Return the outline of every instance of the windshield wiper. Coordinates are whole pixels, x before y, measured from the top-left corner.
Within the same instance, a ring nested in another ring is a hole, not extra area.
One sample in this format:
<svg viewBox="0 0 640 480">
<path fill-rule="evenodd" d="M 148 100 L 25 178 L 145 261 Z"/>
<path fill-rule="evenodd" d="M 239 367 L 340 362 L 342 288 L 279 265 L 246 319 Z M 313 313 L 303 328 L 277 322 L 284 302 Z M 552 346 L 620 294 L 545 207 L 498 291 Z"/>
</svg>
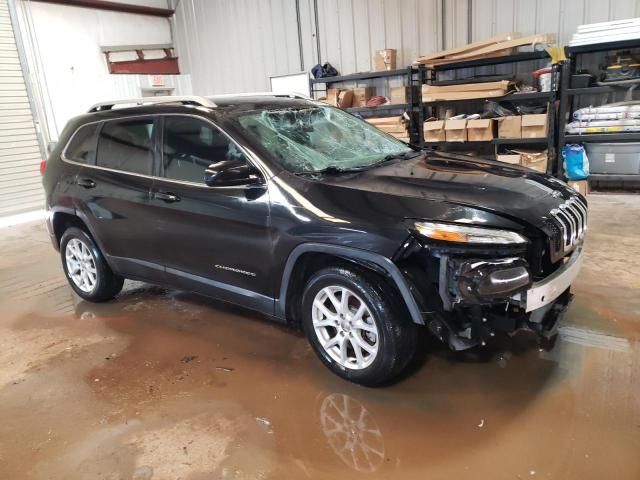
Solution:
<svg viewBox="0 0 640 480">
<path fill-rule="evenodd" d="M 417 157 L 418 156 L 422 154 L 424 152 L 418 151 L 409 151 L 407 152 L 395 154 L 390 154 L 385 156 L 384 159 L 376 163 L 378 164 L 383 162 L 387 162 L 393 160 L 404 160 Z"/>
<path fill-rule="evenodd" d="M 381 164 L 396 160 L 404 160 L 417 157 L 423 153 L 419 151 L 410 151 L 408 152 L 386 155 L 382 160 L 372 164 L 353 167 L 339 167 L 334 165 L 318 170 L 304 170 L 296 173 L 299 174 L 322 174 L 335 175 L 347 173 L 359 172 L 380 166 Z"/>
<path fill-rule="evenodd" d="M 329 166 L 323 169 L 315 170 L 304 170 L 296 173 L 301 174 L 322 174 L 335 175 L 344 173 L 359 172 L 364 169 L 361 167 L 357 167 L 345 168 L 334 166 Z"/>
</svg>

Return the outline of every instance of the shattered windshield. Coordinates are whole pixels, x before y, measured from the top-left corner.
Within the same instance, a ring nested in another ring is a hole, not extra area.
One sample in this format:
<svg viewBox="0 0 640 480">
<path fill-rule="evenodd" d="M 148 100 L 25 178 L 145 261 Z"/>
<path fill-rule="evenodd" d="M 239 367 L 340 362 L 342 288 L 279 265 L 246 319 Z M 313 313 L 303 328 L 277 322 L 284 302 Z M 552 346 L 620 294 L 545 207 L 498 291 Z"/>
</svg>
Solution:
<svg viewBox="0 0 640 480">
<path fill-rule="evenodd" d="M 331 169 L 342 170 L 365 168 L 384 161 L 390 156 L 406 154 L 413 151 L 407 145 L 391 137 L 365 122 L 339 109 L 315 105 L 308 107 L 253 111 L 242 114 L 239 118 L 239 122 L 244 129 L 279 160 L 283 167 L 294 173 L 315 172 Z"/>
</svg>

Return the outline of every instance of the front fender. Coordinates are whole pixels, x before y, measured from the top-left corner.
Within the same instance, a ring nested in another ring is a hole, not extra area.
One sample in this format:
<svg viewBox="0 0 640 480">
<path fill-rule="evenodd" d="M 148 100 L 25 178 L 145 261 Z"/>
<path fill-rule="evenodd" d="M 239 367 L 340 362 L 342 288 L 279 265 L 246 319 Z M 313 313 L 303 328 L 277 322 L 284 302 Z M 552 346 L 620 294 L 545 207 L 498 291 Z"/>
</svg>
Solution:
<svg viewBox="0 0 640 480">
<path fill-rule="evenodd" d="M 395 285 L 401 295 L 414 323 L 424 325 L 423 315 L 415 299 L 410 290 L 409 284 L 404 276 L 391 259 L 375 253 L 350 247 L 316 243 L 303 243 L 292 250 L 287 259 L 283 273 L 279 296 L 276 300 L 275 312 L 277 317 L 284 319 L 286 315 L 286 304 L 291 276 L 295 266 L 301 255 L 308 253 L 323 253 L 338 256 L 358 263 L 363 262 L 374 265 L 385 273 Z"/>
</svg>

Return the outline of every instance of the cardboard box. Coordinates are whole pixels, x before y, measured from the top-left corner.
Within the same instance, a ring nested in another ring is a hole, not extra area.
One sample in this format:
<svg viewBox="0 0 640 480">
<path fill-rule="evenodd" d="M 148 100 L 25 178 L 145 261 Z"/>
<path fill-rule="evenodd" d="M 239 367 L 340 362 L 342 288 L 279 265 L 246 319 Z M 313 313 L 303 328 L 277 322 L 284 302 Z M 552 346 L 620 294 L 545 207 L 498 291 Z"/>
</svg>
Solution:
<svg viewBox="0 0 640 480">
<path fill-rule="evenodd" d="M 496 155 L 496 160 L 503 162 L 516 165 L 520 165 L 521 163 L 521 156 L 518 154 L 500 154 Z"/>
<path fill-rule="evenodd" d="M 522 133 L 521 128 L 522 116 L 507 116 L 496 119 L 498 120 L 498 134 L 499 138 L 521 138 Z"/>
<path fill-rule="evenodd" d="M 521 127 L 522 134 L 522 138 L 542 138 L 547 136 L 548 118 L 547 114 L 531 114 L 529 115 L 523 115 Z"/>
<path fill-rule="evenodd" d="M 543 151 L 533 151 L 519 150 L 515 152 L 521 155 L 521 165 L 536 171 L 543 173 L 547 173 L 548 159 L 548 153 L 546 149 Z"/>
<path fill-rule="evenodd" d="M 389 98 L 391 104 L 403 104 L 407 103 L 408 97 L 408 87 L 390 87 L 390 93 Z"/>
<path fill-rule="evenodd" d="M 442 92 L 425 92 L 423 87 L 422 97 L 424 102 L 427 102 L 443 100 L 459 100 L 472 99 L 485 98 L 500 97 L 505 95 L 505 91 L 499 89 L 495 90 L 473 91 Z"/>
<path fill-rule="evenodd" d="M 445 128 L 445 140 L 448 142 L 467 142 L 467 126 L 466 128 L 467 120 L 465 119 L 461 119 L 459 120 L 446 120 L 444 130 Z"/>
<path fill-rule="evenodd" d="M 397 53 L 396 49 L 383 49 L 375 51 L 374 60 L 374 67 L 375 71 L 393 70 L 396 69 L 396 59 Z"/>
<path fill-rule="evenodd" d="M 495 138 L 497 130 L 496 122 L 492 119 L 476 119 L 467 121 L 467 135 L 469 141 L 489 141 Z"/>
<path fill-rule="evenodd" d="M 341 108 L 349 108 L 352 106 L 353 98 L 353 91 L 349 90 L 343 90 L 339 92 L 338 101 L 338 106 Z"/>
<path fill-rule="evenodd" d="M 353 98 L 352 107 L 365 107 L 367 102 L 371 98 L 373 91 L 373 87 L 359 87 L 353 89 Z"/>
<path fill-rule="evenodd" d="M 511 82 L 507 80 L 500 80 L 502 81 L 487 82 L 460 84 L 437 86 L 427 84 L 422 86 L 423 93 L 435 93 L 452 92 L 475 91 L 503 90 L 506 94 Z"/>
<path fill-rule="evenodd" d="M 383 124 L 399 124 L 403 123 L 403 116 L 391 116 L 389 117 L 373 117 L 365 118 L 366 122 L 376 125 Z"/>
<path fill-rule="evenodd" d="M 587 196 L 589 193 L 589 185 L 587 180 L 580 180 L 578 181 L 569 181 L 567 182 L 569 186 L 570 186 L 580 193 L 584 196 Z"/>
<path fill-rule="evenodd" d="M 407 134 L 407 129 L 404 124 L 399 123 L 397 124 L 380 124 L 376 125 L 376 127 L 388 133 L 399 134 Z"/>
<path fill-rule="evenodd" d="M 507 95 L 511 82 L 505 80 L 503 81 L 489 82 L 462 84 L 440 86 L 426 85 L 422 85 L 422 95 L 425 102 L 441 100 L 455 100 L 485 98 L 498 97 Z"/>
<path fill-rule="evenodd" d="M 439 120 L 437 121 L 433 121 L 425 122 L 423 127 L 424 137 L 425 142 L 438 142 L 445 141 L 444 121 Z"/>
<path fill-rule="evenodd" d="M 327 103 L 334 106 L 338 106 L 339 99 L 340 89 L 331 88 L 327 90 L 326 103 Z"/>
</svg>

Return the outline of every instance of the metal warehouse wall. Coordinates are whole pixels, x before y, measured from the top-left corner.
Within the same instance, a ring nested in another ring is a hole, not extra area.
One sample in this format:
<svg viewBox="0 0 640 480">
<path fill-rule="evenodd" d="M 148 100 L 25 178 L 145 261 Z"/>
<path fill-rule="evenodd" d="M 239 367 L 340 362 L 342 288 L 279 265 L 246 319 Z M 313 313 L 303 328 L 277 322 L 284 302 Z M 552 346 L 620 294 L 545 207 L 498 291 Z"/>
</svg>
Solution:
<svg viewBox="0 0 640 480">
<path fill-rule="evenodd" d="M 500 32 L 517 31 L 524 33 L 555 32 L 560 42 L 567 43 L 577 25 L 640 16 L 640 0 L 298 0 L 172 0 L 176 10 L 174 34 L 183 73 L 191 73 L 194 94 L 211 94 L 269 90 L 269 76 L 309 70 L 318 60 L 331 62 L 342 74 L 371 70 L 372 53 L 379 48 L 398 48 L 398 67 L 410 64 L 416 56 L 486 38 Z"/>
</svg>

